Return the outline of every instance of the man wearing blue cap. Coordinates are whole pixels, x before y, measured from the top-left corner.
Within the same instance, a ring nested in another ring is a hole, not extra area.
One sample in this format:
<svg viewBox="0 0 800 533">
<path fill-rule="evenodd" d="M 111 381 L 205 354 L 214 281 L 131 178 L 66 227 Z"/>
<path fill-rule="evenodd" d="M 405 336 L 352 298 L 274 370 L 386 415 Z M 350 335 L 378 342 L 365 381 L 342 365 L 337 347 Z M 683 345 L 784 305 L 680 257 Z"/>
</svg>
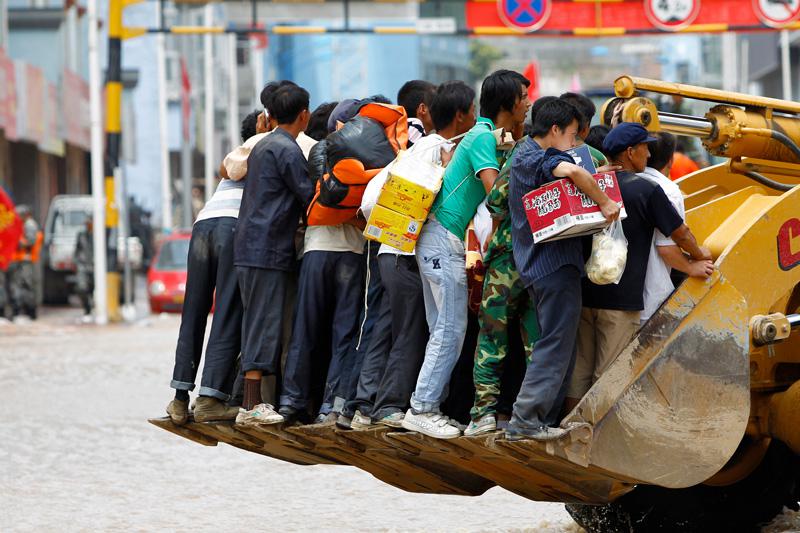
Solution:
<svg viewBox="0 0 800 533">
<path fill-rule="evenodd" d="M 650 154 L 648 144 L 656 141 L 641 124 L 621 123 L 610 131 L 602 145 L 612 163 L 622 167 L 616 174 L 627 215 L 622 225 L 628 244 L 627 264 L 619 284 L 596 285 L 584 278 L 582 294 L 583 301 L 578 336 L 577 358 L 567 394 L 566 408 L 571 410 L 632 338 L 640 325 L 640 315 L 644 307 L 644 284 L 650 250 L 655 229 L 672 238 L 674 242 L 696 260 L 710 259 L 710 253 L 699 246 L 695 238 L 660 186 L 636 174 L 645 171 Z"/>
</svg>

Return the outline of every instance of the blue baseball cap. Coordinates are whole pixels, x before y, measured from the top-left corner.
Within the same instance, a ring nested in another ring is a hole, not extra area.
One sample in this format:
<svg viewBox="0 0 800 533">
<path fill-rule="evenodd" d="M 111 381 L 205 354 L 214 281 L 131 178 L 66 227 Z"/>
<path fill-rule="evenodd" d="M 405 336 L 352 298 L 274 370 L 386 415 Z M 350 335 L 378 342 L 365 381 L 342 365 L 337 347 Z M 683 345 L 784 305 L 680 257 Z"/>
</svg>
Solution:
<svg viewBox="0 0 800 533">
<path fill-rule="evenodd" d="M 642 143 L 653 142 L 657 141 L 657 138 L 650 136 L 649 132 L 640 124 L 636 123 L 624 122 L 619 124 L 608 133 L 603 142 L 603 151 L 608 155 L 613 156 L 631 147 Z"/>
</svg>

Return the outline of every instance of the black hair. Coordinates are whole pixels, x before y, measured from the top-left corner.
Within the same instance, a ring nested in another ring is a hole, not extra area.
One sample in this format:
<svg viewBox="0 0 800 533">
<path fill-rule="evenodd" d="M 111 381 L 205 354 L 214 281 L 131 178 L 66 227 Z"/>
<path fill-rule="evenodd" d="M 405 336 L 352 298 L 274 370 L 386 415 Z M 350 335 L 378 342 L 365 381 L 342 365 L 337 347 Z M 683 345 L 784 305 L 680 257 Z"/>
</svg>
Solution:
<svg viewBox="0 0 800 533">
<path fill-rule="evenodd" d="M 559 98 L 570 103 L 578 109 L 582 117 L 580 128 L 580 130 L 590 125 L 593 118 L 596 112 L 596 106 L 588 97 L 582 94 L 571 92 L 564 92 Z"/>
<path fill-rule="evenodd" d="M 564 130 L 574 121 L 580 122 L 581 118 L 580 112 L 572 104 L 557 98 L 546 102 L 537 110 L 533 124 L 532 131 L 532 137 L 546 136 L 553 126 L 557 126 L 560 130 Z"/>
<path fill-rule="evenodd" d="M 260 101 L 269 114 L 274 115 L 270 109 L 270 101 L 275 92 L 280 88 L 287 85 L 296 85 L 295 83 L 289 80 L 283 80 L 279 81 L 273 81 L 266 84 L 260 94 Z"/>
<path fill-rule="evenodd" d="M 589 133 L 584 140 L 584 143 L 602 152 L 603 150 L 603 142 L 606 136 L 610 132 L 610 127 L 606 125 L 595 125 L 590 128 Z"/>
<path fill-rule="evenodd" d="M 258 109 L 248 114 L 243 120 L 241 124 L 241 128 L 240 133 L 242 141 L 244 141 L 257 134 L 257 125 L 258 117 L 262 112 L 262 110 Z"/>
<path fill-rule="evenodd" d="M 270 108 L 268 108 L 269 113 L 277 120 L 278 124 L 289 124 L 293 123 L 301 112 L 308 109 L 309 105 L 309 93 L 305 89 L 294 84 L 282 86 L 274 92 L 270 100 Z"/>
<path fill-rule="evenodd" d="M 519 99 L 522 89 L 530 86 L 530 81 L 518 72 L 503 69 L 492 73 L 482 83 L 480 99 L 480 115 L 494 121 L 502 110 L 511 112 Z"/>
<path fill-rule="evenodd" d="M 421 103 L 430 106 L 437 89 L 433 83 L 423 80 L 412 80 L 405 83 L 400 89 L 397 96 L 397 104 L 405 108 L 408 118 L 416 118 L 417 109 Z"/>
<path fill-rule="evenodd" d="M 691 141 L 685 137 L 677 138 L 676 144 L 675 151 L 685 154 L 691 150 Z"/>
<path fill-rule="evenodd" d="M 675 136 L 667 132 L 659 132 L 653 135 L 657 138 L 657 141 L 648 143 L 650 155 L 646 165 L 659 171 L 669 164 L 673 157 L 676 147 L 677 140 Z"/>
<path fill-rule="evenodd" d="M 475 91 L 468 85 L 462 81 L 449 81 L 439 85 L 430 105 L 430 111 L 434 126 L 436 130 L 441 130 L 447 127 L 455 118 L 458 111 L 468 113 L 474 102 L 475 96 Z"/>
<path fill-rule="evenodd" d="M 332 111 L 338 104 L 338 102 L 333 102 L 329 103 L 324 103 L 318 106 L 311 114 L 308 126 L 305 132 L 308 136 L 318 141 L 319 141 L 327 137 L 328 133 L 327 125 L 328 119 Z"/>
<path fill-rule="evenodd" d="M 376 94 L 363 99 L 360 103 L 364 104 L 369 103 L 392 104 L 392 102 L 389 98 L 382 94 Z"/>
<path fill-rule="evenodd" d="M 546 96 L 538 98 L 532 105 L 530 111 L 531 117 L 529 124 L 531 125 L 531 130 L 534 123 L 536 115 L 543 105 L 549 102 L 557 100 L 559 98 L 552 96 Z"/>
</svg>

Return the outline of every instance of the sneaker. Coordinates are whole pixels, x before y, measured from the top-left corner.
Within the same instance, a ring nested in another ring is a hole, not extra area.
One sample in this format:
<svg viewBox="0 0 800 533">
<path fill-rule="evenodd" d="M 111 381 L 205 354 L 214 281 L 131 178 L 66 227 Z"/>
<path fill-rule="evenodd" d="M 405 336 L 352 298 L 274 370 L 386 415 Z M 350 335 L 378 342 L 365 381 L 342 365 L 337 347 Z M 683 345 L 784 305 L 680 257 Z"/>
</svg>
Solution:
<svg viewBox="0 0 800 533">
<path fill-rule="evenodd" d="M 562 437 L 567 433 L 566 429 L 558 427 L 552 427 L 544 425 L 531 429 L 518 427 L 510 424 L 506 430 L 506 440 L 514 441 L 530 439 L 542 442 L 553 441 Z"/>
<path fill-rule="evenodd" d="M 352 418 L 345 415 L 344 414 L 340 414 L 337 419 L 336 423 L 336 427 L 340 429 L 348 430 L 352 429 L 351 424 Z"/>
<path fill-rule="evenodd" d="M 405 416 L 403 412 L 398 412 L 385 416 L 377 421 L 378 424 L 386 426 L 393 428 L 403 428 L 402 423 Z"/>
<path fill-rule="evenodd" d="M 440 413 L 422 413 L 416 414 L 410 408 L 405 415 L 402 422 L 402 428 L 412 431 L 416 431 L 430 437 L 440 439 L 447 439 L 456 438 L 461 435 L 461 431 L 445 416 Z"/>
<path fill-rule="evenodd" d="M 189 414 L 189 402 L 176 399 L 172 399 L 167 407 L 166 411 L 173 423 L 180 426 L 187 423 Z"/>
<path fill-rule="evenodd" d="M 374 425 L 370 417 L 363 415 L 360 410 L 356 410 L 351 422 L 351 428 L 354 430 L 364 430 L 372 428 Z"/>
<path fill-rule="evenodd" d="M 464 436 L 474 436 L 495 431 L 498 428 L 494 414 L 488 414 L 481 417 L 477 420 L 472 420 L 464 432 Z"/>
<path fill-rule="evenodd" d="M 194 418 L 196 422 L 207 422 L 229 420 L 236 420 L 239 411 L 239 407 L 228 406 L 217 398 L 201 396 L 195 401 Z"/>
<path fill-rule="evenodd" d="M 320 413 L 314 421 L 314 424 L 331 424 L 335 423 L 338 419 L 338 414 L 334 412 L 330 412 L 326 414 Z"/>
<path fill-rule="evenodd" d="M 284 422 L 284 417 L 275 411 L 272 405 L 264 403 L 256 405 L 252 410 L 247 410 L 240 408 L 235 419 L 237 424 L 248 426 L 259 425 L 269 425 L 278 424 Z"/>
</svg>

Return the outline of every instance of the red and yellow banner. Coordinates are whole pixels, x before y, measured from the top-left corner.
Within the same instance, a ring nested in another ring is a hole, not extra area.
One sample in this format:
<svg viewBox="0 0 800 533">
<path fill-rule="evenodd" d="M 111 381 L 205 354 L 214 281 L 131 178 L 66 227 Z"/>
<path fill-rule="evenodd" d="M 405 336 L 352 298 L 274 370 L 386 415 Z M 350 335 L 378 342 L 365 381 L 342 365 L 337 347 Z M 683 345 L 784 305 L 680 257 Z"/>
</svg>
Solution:
<svg viewBox="0 0 800 533">
<path fill-rule="evenodd" d="M 800 0 L 784 0 L 777 2 L 766 0 L 530 0 L 471 0 L 466 3 L 466 26 L 474 34 L 526 34 L 544 36 L 566 35 L 583 36 L 599 36 L 685 32 L 756 31 L 778 28 L 800 29 Z"/>
</svg>

